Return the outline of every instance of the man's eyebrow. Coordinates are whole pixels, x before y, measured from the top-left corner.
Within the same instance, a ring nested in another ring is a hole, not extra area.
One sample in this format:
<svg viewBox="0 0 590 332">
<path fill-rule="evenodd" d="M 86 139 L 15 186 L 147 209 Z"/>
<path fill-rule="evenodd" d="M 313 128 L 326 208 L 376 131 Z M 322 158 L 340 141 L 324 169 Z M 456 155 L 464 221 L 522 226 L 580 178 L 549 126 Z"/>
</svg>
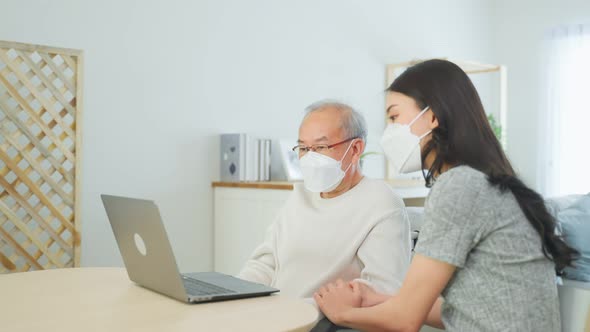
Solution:
<svg viewBox="0 0 590 332">
<path fill-rule="evenodd" d="M 326 136 L 322 136 L 322 137 L 315 139 L 314 142 L 321 142 L 328 141 L 328 138 Z M 303 140 L 299 139 L 297 141 L 298 144 L 303 144 L 304 142 Z"/>
<path fill-rule="evenodd" d="M 315 139 L 315 142 L 327 141 L 329 139 L 325 136 L 323 136 L 317 139 Z"/>
</svg>

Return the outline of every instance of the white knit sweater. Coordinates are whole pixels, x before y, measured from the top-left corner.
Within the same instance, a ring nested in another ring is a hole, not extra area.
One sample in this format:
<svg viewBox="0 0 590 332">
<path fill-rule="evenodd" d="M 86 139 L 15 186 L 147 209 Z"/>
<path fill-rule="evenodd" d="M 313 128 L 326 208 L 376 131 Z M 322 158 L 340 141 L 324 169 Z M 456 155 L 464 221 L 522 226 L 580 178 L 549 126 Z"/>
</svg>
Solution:
<svg viewBox="0 0 590 332">
<path fill-rule="evenodd" d="M 265 240 L 254 252 L 238 276 L 243 279 L 261 283 L 280 289 L 281 294 L 302 298 L 309 298 L 321 285 L 339 278 L 350 280 L 359 279 L 381 292 L 391 294 L 397 291 L 401 284 L 409 266 L 411 249 L 409 223 L 402 199 L 394 193 L 384 181 L 365 178 L 348 192 L 334 198 L 324 199 L 318 194 L 311 193 L 305 190 L 302 184 L 296 184 L 292 194 L 267 232 Z"/>
</svg>

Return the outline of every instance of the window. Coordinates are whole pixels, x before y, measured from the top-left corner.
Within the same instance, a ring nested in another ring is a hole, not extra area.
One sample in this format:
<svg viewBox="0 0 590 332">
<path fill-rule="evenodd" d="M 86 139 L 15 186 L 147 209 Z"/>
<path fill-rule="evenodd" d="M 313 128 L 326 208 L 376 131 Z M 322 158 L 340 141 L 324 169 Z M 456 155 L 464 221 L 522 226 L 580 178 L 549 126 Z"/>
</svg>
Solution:
<svg viewBox="0 0 590 332">
<path fill-rule="evenodd" d="M 541 165 L 540 177 L 541 190 L 548 196 L 554 196 L 572 194 L 581 194 L 590 192 L 590 51 L 590 25 L 576 25 L 556 28 L 552 31 L 547 42 L 547 56 L 544 69 L 546 73 L 544 84 L 544 116 L 541 133 Z"/>
</svg>

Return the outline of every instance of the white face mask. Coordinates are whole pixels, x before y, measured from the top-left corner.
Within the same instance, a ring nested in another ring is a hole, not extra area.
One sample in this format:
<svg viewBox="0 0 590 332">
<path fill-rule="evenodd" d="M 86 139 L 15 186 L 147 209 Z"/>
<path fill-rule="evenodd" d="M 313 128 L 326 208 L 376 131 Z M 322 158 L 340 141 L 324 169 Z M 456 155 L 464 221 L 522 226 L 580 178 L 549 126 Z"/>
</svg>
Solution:
<svg viewBox="0 0 590 332">
<path fill-rule="evenodd" d="M 342 181 L 347 171 L 351 167 L 352 163 L 343 171 L 342 168 L 342 161 L 347 154 L 354 141 L 349 144 L 349 146 L 344 155 L 340 161 L 316 152 L 312 151 L 307 152 L 300 160 L 300 165 L 304 181 L 304 186 L 308 191 L 316 193 L 329 192 L 335 189 Z"/>
<path fill-rule="evenodd" d="M 422 170 L 422 166 L 420 140 L 431 132 L 431 130 L 418 137 L 410 131 L 410 126 L 430 108 L 427 106 L 408 124 L 393 123 L 388 125 L 383 134 L 381 141 L 381 145 L 387 158 L 400 173 L 408 173 Z"/>
</svg>

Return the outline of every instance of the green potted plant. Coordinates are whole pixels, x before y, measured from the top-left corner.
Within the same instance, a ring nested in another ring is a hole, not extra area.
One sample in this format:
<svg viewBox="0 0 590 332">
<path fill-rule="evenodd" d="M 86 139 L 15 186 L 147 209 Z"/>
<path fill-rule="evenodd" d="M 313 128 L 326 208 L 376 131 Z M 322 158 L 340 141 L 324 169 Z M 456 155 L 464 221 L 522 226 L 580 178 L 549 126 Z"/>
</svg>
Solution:
<svg viewBox="0 0 590 332">
<path fill-rule="evenodd" d="M 493 114 L 489 114 L 488 113 L 487 118 L 494 133 L 497 138 L 501 143 L 502 140 L 502 129 L 500 123 L 499 125 Z"/>
</svg>

